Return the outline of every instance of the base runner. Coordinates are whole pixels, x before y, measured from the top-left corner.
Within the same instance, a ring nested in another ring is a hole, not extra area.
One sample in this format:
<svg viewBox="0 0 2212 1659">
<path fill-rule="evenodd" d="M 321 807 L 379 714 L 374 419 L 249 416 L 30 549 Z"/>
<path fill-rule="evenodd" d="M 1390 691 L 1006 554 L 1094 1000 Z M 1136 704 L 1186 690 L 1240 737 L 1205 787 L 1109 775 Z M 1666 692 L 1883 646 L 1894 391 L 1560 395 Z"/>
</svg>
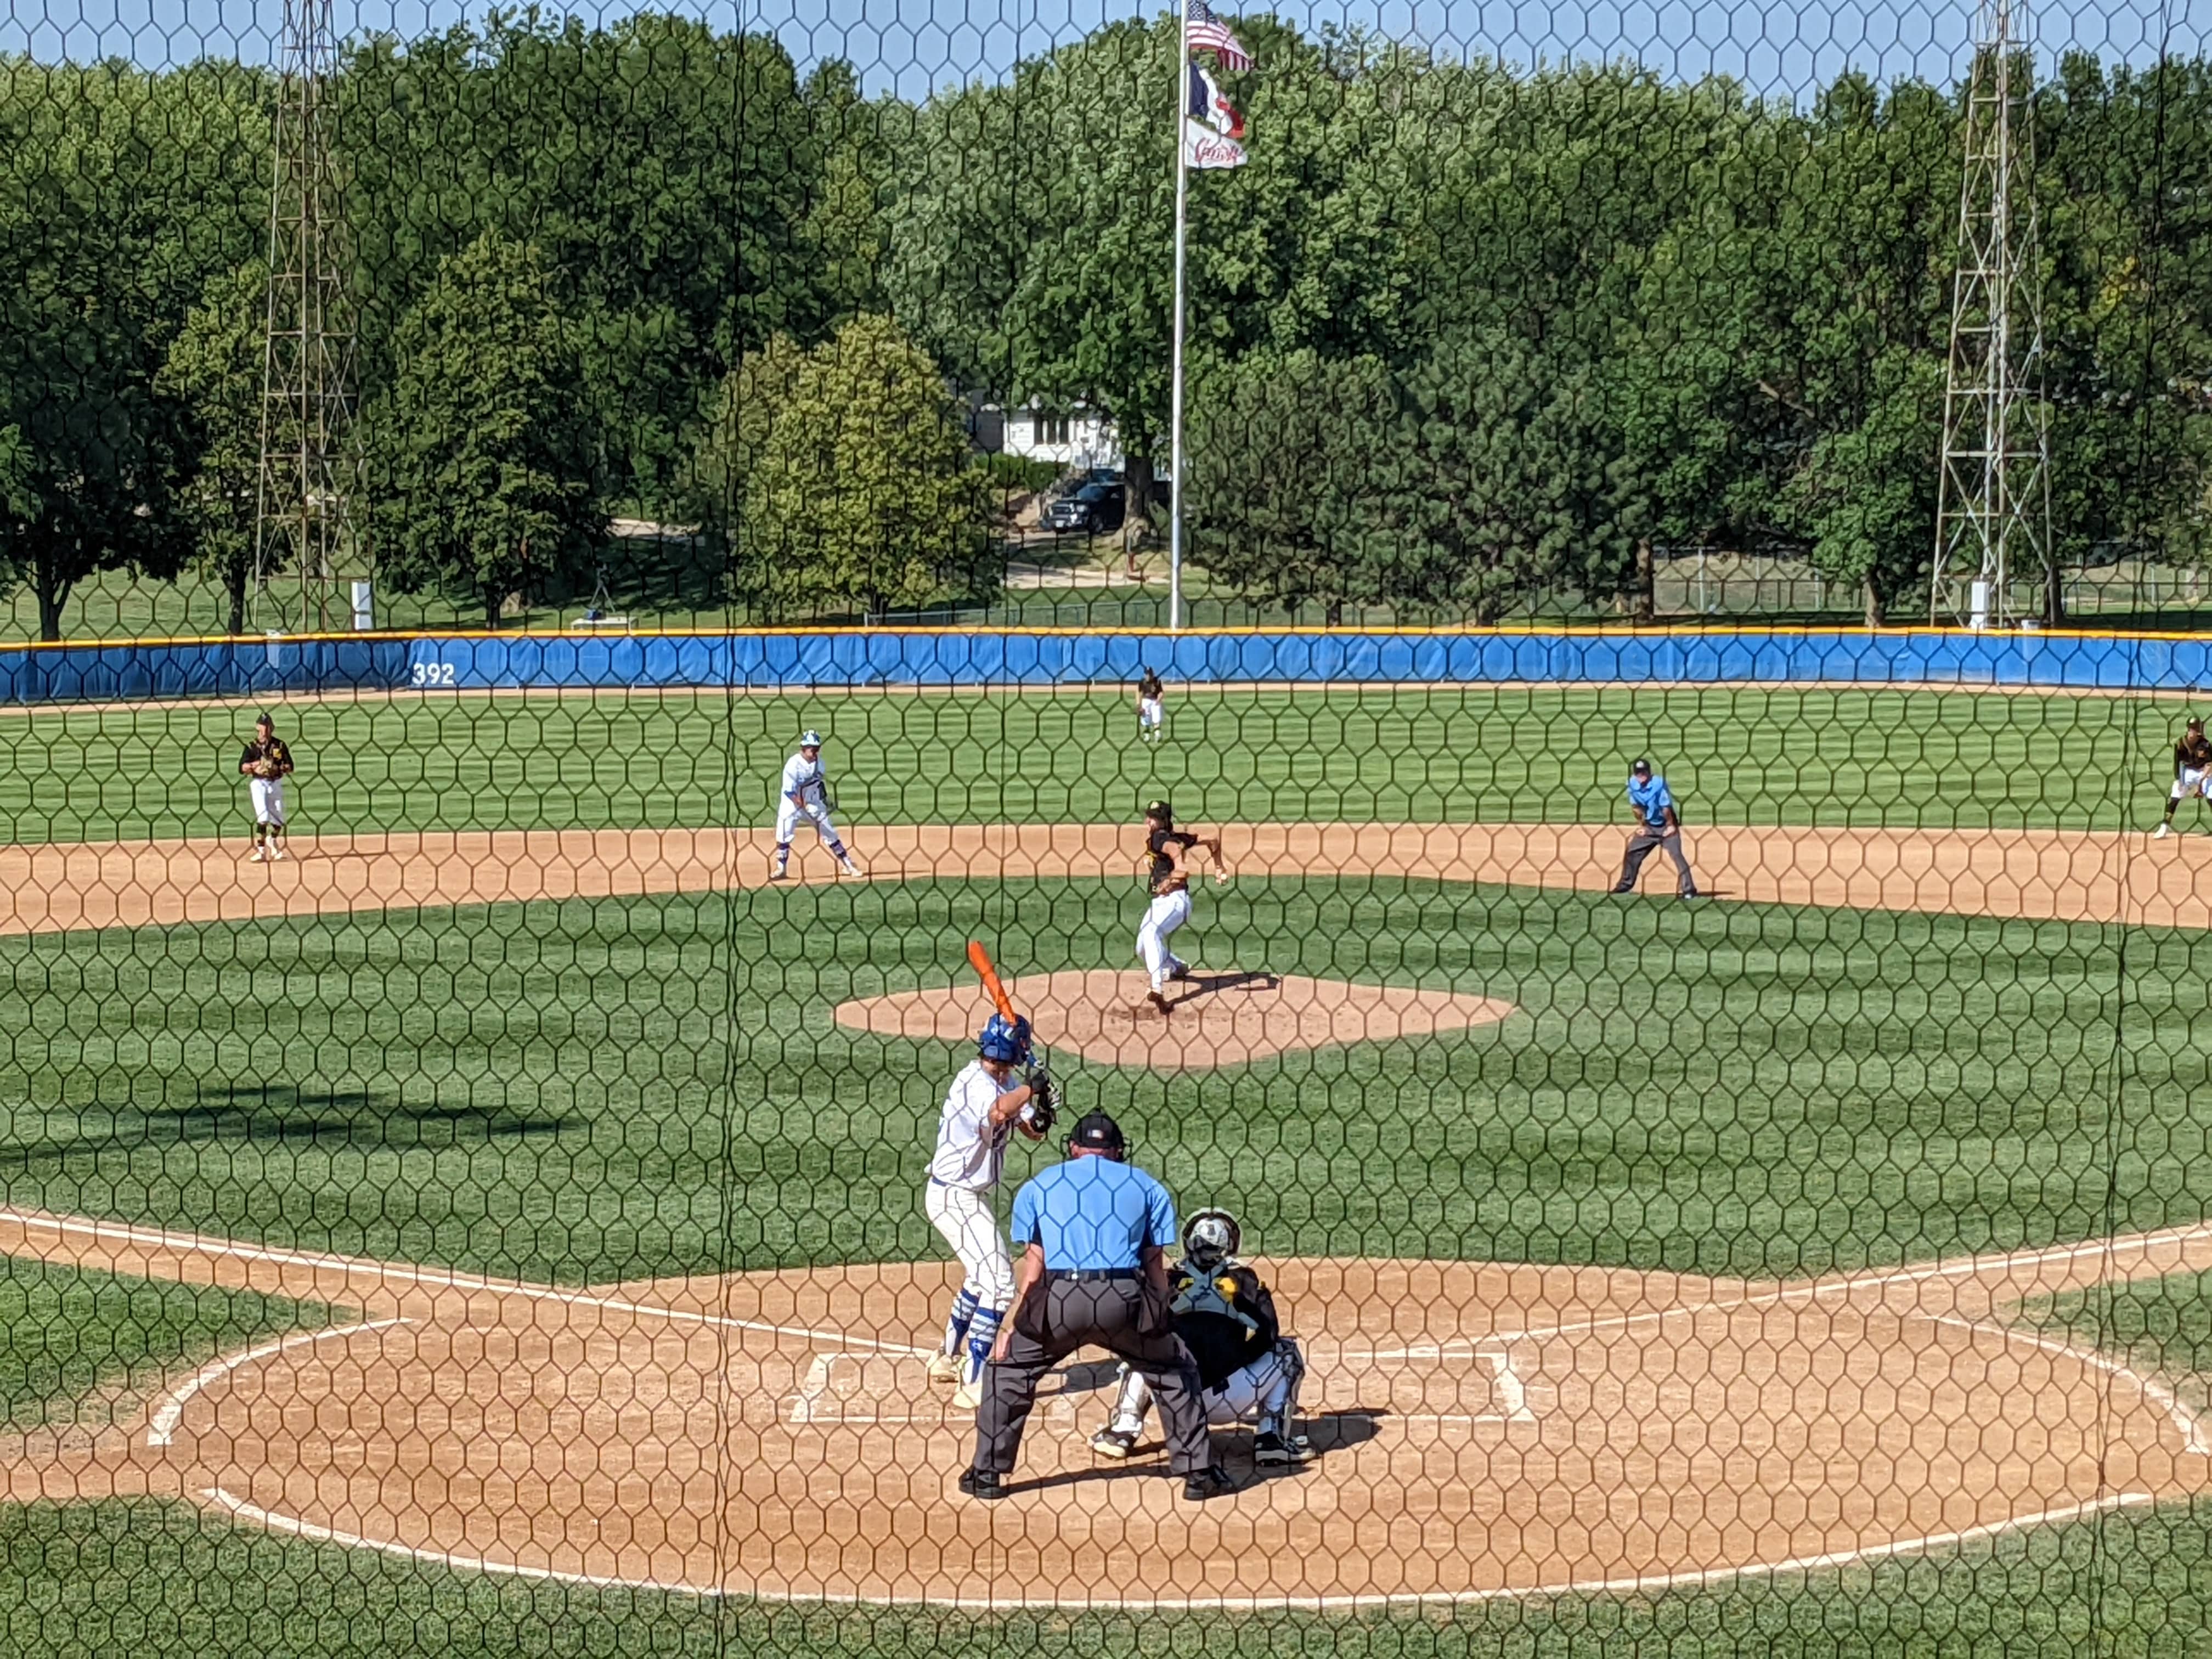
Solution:
<svg viewBox="0 0 2212 1659">
<path fill-rule="evenodd" d="M 843 844 L 831 815 L 835 806 L 821 759 L 822 738 L 817 730 L 803 732 L 798 751 L 788 758 L 781 774 L 775 831 L 775 846 L 770 880 L 785 879 L 793 839 L 801 817 L 810 819 L 844 874 L 859 878 L 862 873 Z"/>
</svg>

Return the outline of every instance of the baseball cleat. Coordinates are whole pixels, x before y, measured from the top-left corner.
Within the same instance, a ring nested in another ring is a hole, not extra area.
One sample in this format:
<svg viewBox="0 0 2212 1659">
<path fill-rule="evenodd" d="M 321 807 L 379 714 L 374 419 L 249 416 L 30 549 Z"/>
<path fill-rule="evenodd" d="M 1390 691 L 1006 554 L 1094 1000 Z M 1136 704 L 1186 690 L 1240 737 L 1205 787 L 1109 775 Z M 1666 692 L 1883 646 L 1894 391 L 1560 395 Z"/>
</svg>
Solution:
<svg viewBox="0 0 2212 1659">
<path fill-rule="evenodd" d="M 933 1382 L 957 1382 L 959 1379 L 962 1368 L 959 1357 L 940 1352 L 930 1356 L 927 1365 L 927 1379 Z"/>
<path fill-rule="evenodd" d="M 1000 1499 L 1011 1495 L 1002 1476 L 994 1472 L 976 1470 L 971 1468 L 962 1474 L 957 1481 L 958 1489 L 964 1494 L 986 1501 Z"/>
<path fill-rule="evenodd" d="M 1170 1005 L 1163 993 L 1156 990 L 1148 994 L 1146 1000 L 1148 1005 L 1158 1012 L 1164 1019 L 1168 1018 L 1170 1013 Z"/>
<path fill-rule="evenodd" d="M 1097 1455 L 1120 1459 L 1128 1458 L 1133 1451 L 1138 1437 L 1137 1431 L 1120 1429 L 1109 1425 L 1097 1432 L 1090 1440 L 1090 1447 Z"/>
<path fill-rule="evenodd" d="M 1171 981 L 1180 982 L 1190 981 L 1193 977 L 1193 969 L 1186 963 L 1179 963 L 1170 971 L 1170 977 Z"/>
<path fill-rule="evenodd" d="M 787 878 L 787 870 L 781 866 L 773 866 L 767 878 L 772 882 L 781 881 Z"/>
<path fill-rule="evenodd" d="M 2154 833 L 2154 838 L 2166 838 L 2171 833 L 2171 824 L 2162 823 Z"/>
<path fill-rule="evenodd" d="M 287 856 L 286 853 L 281 848 L 271 848 L 270 854 L 270 861 L 283 861 Z"/>
<path fill-rule="evenodd" d="M 856 864 L 848 859 L 842 861 L 840 867 L 844 875 L 857 878 L 862 877 L 864 872 Z"/>
<path fill-rule="evenodd" d="M 963 1382 L 952 1396 L 951 1404 L 956 1410 L 972 1411 L 980 1408 L 981 1400 L 980 1380 Z"/>
<path fill-rule="evenodd" d="M 264 862 L 264 852 L 258 846 L 250 854 L 247 861 L 253 862 Z"/>
<path fill-rule="evenodd" d="M 1200 1502 L 1231 1492 L 1236 1489 L 1235 1483 L 1219 1465 L 1212 1465 L 1189 1476 L 1185 1480 L 1183 1496 L 1186 1501 Z"/>
<path fill-rule="evenodd" d="M 1286 1438 L 1279 1433 L 1267 1432 L 1255 1435 L 1253 1443 L 1254 1462 L 1259 1467 L 1279 1467 L 1302 1464 L 1311 1461 L 1316 1455 L 1310 1442 L 1303 1437 Z"/>
</svg>

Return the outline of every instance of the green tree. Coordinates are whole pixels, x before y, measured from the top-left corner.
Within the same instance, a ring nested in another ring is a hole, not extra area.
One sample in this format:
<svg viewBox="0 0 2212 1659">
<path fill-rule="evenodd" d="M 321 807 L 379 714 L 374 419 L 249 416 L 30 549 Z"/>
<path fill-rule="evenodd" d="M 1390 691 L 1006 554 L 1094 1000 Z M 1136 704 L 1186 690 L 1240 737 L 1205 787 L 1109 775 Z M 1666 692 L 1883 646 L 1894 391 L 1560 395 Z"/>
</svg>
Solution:
<svg viewBox="0 0 2212 1659">
<path fill-rule="evenodd" d="M 534 590 L 555 574 L 580 568 L 606 523 L 590 490 L 591 411 L 580 384 L 577 344 L 537 249 L 486 233 L 442 263 L 437 278 L 394 332 L 395 376 L 363 417 L 377 568 L 403 593 L 437 587 L 483 604 L 488 627 L 496 628 L 507 594 Z"/>
<path fill-rule="evenodd" d="M 959 411 L 934 362 L 887 317 L 857 318 L 807 355 L 746 477 L 743 515 L 732 550 L 734 588 L 771 617 L 858 610 L 870 618 L 951 597 L 988 597 L 996 582 L 988 530 L 990 502 L 987 483 L 973 466 Z"/>
<path fill-rule="evenodd" d="M 264 337 L 268 286 L 266 266 L 254 261 L 211 283 L 169 346 L 154 388 L 179 409 L 183 444 L 176 497 L 177 519 L 191 545 L 193 562 L 222 583 L 226 596 L 228 631 L 235 636 L 245 632 L 246 591 L 253 563 L 263 407 Z"/>
<path fill-rule="evenodd" d="M 1388 545 L 1388 516 L 1376 509 L 1386 498 L 1399 449 L 1395 389 L 1388 368 L 1375 356 L 1330 360 L 1305 347 L 1287 354 L 1255 351 L 1199 385 L 1187 458 L 1191 485 L 1186 501 L 1192 562 L 1246 598 L 1291 609 L 1317 601 L 1333 625 L 1346 603 L 1382 597 L 1387 579 L 1375 556 Z"/>
<path fill-rule="evenodd" d="M 744 513 L 748 482 L 768 447 L 776 415 L 794 393 L 807 354 L 788 334 L 777 334 L 760 350 L 744 355 L 724 380 L 717 401 L 696 448 L 692 475 L 694 514 L 726 549 L 732 546 Z"/>
</svg>

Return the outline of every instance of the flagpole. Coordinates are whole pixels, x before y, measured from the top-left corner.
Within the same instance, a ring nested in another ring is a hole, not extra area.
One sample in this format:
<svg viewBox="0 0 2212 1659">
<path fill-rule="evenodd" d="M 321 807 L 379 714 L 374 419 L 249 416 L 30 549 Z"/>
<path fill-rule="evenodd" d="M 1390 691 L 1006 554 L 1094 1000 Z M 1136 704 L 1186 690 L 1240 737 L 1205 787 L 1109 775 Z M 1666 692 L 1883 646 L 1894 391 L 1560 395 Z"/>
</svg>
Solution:
<svg viewBox="0 0 2212 1659">
<path fill-rule="evenodd" d="M 1170 407 L 1170 489 L 1169 631 L 1179 632 L 1182 626 L 1182 514 L 1185 486 L 1183 453 L 1183 384 L 1187 186 L 1186 125 L 1190 77 L 1187 0 L 1177 0 L 1178 46 L 1175 79 L 1174 144 L 1176 172 Z"/>
</svg>

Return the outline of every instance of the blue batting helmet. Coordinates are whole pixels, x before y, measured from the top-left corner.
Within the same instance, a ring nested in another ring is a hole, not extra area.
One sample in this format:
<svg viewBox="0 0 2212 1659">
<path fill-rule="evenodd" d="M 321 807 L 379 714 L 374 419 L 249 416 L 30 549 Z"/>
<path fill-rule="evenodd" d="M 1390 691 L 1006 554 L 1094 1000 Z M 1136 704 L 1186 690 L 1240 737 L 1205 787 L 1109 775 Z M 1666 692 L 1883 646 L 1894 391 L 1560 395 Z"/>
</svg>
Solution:
<svg viewBox="0 0 2212 1659">
<path fill-rule="evenodd" d="M 1026 1018 L 1018 1018 L 1010 1024 L 1001 1015 L 993 1014 L 979 1035 L 977 1043 L 979 1054 L 985 1060 L 1011 1064 L 1026 1064 L 1030 1058 L 1031 1024 Z"/>
</svg>

